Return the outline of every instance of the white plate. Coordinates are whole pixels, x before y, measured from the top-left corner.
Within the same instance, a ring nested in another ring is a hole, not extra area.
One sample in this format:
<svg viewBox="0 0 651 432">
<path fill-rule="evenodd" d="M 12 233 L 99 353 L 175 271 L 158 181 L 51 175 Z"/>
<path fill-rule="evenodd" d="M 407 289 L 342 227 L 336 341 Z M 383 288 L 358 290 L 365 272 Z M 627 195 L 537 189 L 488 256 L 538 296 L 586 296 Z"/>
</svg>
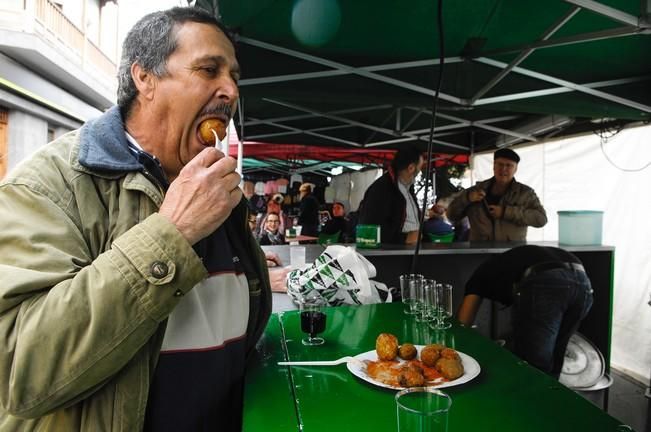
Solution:
<svg viewBox="0 0 651 432">
<path fill-rule="evenodd" d="M 377 354 L 375 350 L 364 352 L 353 357 L 358 361 L 348 361 L 347 366 L 348 370 L 354 375 L 374 385 L 386 388 L 398 390 L 404 389 L 403 387 L 390 385 L 383 382 L 377 381 L 370 377 L 366 371 L 366 360 L 377 361 Z M 433 387 L 440 388 L 456 386 L 467 382 L 479 375 L 481 369 L 477 361 L 473 358 L 461 352 L 457 351 L 461 359 L 464 369 L 464 374 L 460 377 L 454 380 L 440 383 L 441 384 L 431 384 L 427 387 Z M 420 358 L 420 352 L 424 345 L 416 345 L 417 350 Z M 404 362 L 404 360 L 399 361 Z"/>
</svg>

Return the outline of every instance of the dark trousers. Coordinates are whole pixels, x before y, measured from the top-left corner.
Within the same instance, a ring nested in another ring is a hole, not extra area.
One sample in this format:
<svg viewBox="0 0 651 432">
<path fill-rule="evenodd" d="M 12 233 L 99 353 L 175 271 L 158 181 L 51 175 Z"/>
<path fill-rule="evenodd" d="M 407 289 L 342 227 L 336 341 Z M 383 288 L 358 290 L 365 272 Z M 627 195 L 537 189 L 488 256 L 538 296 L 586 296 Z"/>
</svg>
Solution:
<svg viewBox="0 0 651 432">
<path fill-rule="evenodd" d="M 565 353 L 570 337 L 577 329 L 581 321 L 588 313 L 594 301 L 590 282 L 586 274 L 581 271 L 560 268 L 543 272 L 529 277 L 520 283 L 518 292 L 515 297 L 514 324 L 514 353 L 535 367 L 557 378 L 559 377 L 562 369 Z"/>
</svg>

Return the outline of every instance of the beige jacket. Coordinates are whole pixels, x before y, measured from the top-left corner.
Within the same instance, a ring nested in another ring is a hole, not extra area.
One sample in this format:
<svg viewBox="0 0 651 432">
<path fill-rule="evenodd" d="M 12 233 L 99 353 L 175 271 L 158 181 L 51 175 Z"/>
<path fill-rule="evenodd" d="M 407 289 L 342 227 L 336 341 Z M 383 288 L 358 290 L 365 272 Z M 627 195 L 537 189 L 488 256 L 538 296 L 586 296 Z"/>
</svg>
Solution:
<svg viewBox="0 0 651 432">
<path fill-rule="evenodd" d="M 79 163 L 79 131 L 74 131 L 49 144 L 16 169 L 0 185 L 0 380 L 0 431 L 132 431 L 142 430 L 150 381 L 155 368 L 168 316 L 184 294 L 208 274 L 192 248 L 171 223 L 156 213 L 163 199 L 161 188 L 139 172 L 114 172 L 88 169 Z M 251 348 L 262 332 L 270 313 L 271 295 L 264 256 L 247 228 L 245 207 L 241 204 L 228 219 L 241 236 L 245 248 L 252 253 L 255 271 L 248 274 L 251 308 L 247 343 Z M 151 274 L 152 263 L 164 262 L 169 270 L 165 276 Z"/>
<path fill-rule="evenodd" d="M 528 226 L 541 227 L 547 223 L 546 213 L 533 189 L 528 186 L 514 180 L 505 194 L 500 201 L 500 205 L 504 206 L 504 213 L 502 218 L 496 220 L 491 217 L 483 204 L 469 202 L 468 193 L 472 190 L 481 189 L 486 190 L 490 185 L 492 179 L 477 183 L 478 184 L 458 194 L 447 209 L 447 217 L 455 223 L 467 215 L 470 225 L 469 241 L 525 241 Z"/>
</svg>

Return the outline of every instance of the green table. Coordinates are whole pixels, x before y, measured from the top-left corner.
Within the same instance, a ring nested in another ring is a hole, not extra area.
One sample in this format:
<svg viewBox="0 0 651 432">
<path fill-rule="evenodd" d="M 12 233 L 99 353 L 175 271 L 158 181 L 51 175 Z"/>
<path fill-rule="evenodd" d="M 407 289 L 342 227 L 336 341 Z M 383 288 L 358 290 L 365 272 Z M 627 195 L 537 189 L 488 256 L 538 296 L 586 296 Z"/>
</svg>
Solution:
<svg viewBox="0 0 651 432">
<path fill-rule="evenodd" d="M 286 360 L 286 353 L 280 320 L 282 313 L 272 315 L 263 336 L 257 345 L 255 354 L 251 358 L 247 367 L 247 372 L 244 396 L 245 402 L 245 409 L 243 431 L 297 431 L 297 419 L 294 393 L 288 368 L 278 366 L 277 362 Z"/>
<path fill-rule="evenodd" d="M 392 432 L 396 430 L 395 391 L 374 386 L 353 376 L 344 365 L 328 367 L 292 367 L 278 366 L 274 363 L 284 357 L 290 360 L 332 360 L 347 355 L 354 355 L 374 349 L 376 336 L 383 331 L 393 333 L 403 342 L 418 344 L 441 342 L 475 358 L 482 368 L 479 376 L 465 384 L 445 389 L 453 399 L 449 420 L 449 431 L 550 432 L 616 431 L 620 422 L 556 381 L 535 369 L 473 330 L 455 325 L 447 331 L 433 331 L 402 313 L 402 304 L 393 304 L 327 308 L 327 330 L 322 336 L 327 340 L 323 346 L 307 347 L 301 344 L 300 316 L 298 311 L 285 312 L 275 317 L 269 324 L 264 338 L 273 340 L 273 352 L 264 361 L 251 364 L 245 396 L 245 432 L 272 431 L 338 432 L 355 431 Z M 291 389 L 295 410 L 288 408 L 288 385 Z"/>
</svg>

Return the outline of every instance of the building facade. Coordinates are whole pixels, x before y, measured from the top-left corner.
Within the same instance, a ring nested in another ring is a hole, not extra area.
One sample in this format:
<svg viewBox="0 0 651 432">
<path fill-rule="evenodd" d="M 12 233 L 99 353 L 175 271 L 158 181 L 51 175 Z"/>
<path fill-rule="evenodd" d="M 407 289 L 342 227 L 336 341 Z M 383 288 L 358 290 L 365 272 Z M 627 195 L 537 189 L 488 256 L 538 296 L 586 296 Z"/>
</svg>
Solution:
<svg viewBox="0 0 651 432">
<path fill-rule="evenodd" d="M 115 103 L 116 87 L 116 66 L 118 59 L 118 0 L 0 0 L 0 178 L 33 151 L 66 132 L 80 127 L 85 121 L 98 115 Z"/>
</svg>

